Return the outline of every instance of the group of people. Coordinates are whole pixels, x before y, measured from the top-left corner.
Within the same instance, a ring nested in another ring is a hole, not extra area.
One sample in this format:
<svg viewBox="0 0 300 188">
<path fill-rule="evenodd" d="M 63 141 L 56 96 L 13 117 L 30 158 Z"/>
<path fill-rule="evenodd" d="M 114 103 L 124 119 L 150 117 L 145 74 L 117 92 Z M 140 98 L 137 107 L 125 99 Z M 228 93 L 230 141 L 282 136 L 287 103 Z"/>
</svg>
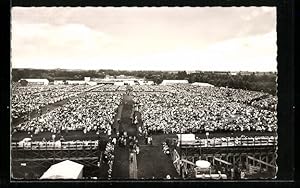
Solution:
<svg viewBox="0 0 300 188">
<path fill-rule="evenodd" d="M 172 87 L 166 92 L 157 91 L 153 92 L 134 92 L 134 100 L 139 107 L 139 110 L 142 114 L 143 125 L 149 133 L 196 133 L 204 131 L 259 131 L 264 132 L 266 131 L 273 132 L 277 130 L 276 106 L 277 102 L 277 98 L 268 94 L 260 92 L 248 91 L 237 89 L 213 87 L 203 87 L 187 85 L 182 85 L 178 86 L 164 86 L 167 87 Z M 158 90 L 157 86 L 147 86 Z"/>
<path fill-rule="evenodd" d="M 142 132 L 147 134 L 160 133 L 198 133 L 204 131 L 266 131 L 273 132 L 277 130 L 276 106 L 277 102 L 277 97 L 261 92 L 248 91 L 237 89 L 213 87 L 204 87 L 188 85 L 158 86 L 139 85 L 132 87 L 133 93 L 132 93 L 135 103 L 142 115 L 143 128 Z M 13 128 L 13 131 L 24 131 L 32 134 L 36 134 L 47 131 L 54 133 L 66 132 L 74 130 L 80 130 L 84 133 L 95 131 L 98 135 L 100 132 L 109 133 L 113 124 L 117 109 L 122 100 L 124 86 L 103 85 L 70 99 L 63 105 L 38 117 L 25 121 Z M 63 86 L 15 87 L 13 94 L 13 113 L 29 110 L 26 107 L 22 108 L 22 104 L 28 103 L 26 106 L 34 105 L 34 108 L 40 108 L 33 102 L 36 98 L 41 99 L 35 95 L 44 95 L 51 99 L 46 102 L 46 97 L 44 105 L 54 100 L 59 100 L 52 96 L 58 96 L 62 99 L 76 93 L 84 90 L 87 86 Z"/>
<path fill-rule="evenodd" d="M 20 118 L 28 117 L 28 114 L 36 110 L 38 110 L 47 105 L 52 104 L 71 97 L 75 96 L 81 92 L 89 87 L 84 85 L 71 86 L 63 85 L 33 85 L 23 86 L 15 85 L 12 89 L 12 96 L 11 103 L 12 107 L 11 114 L 13 119 Z"/>
<path fill-rule="evenodd" d="M 108 164 L 109 168 L 108 169 L 108 178 L 110 179 L 112 175 L 112 170 L 114 159 L 114 153 L 115 143 L 111 140 L 107 143 L 104 153 L 104 162 Z"/>
<path fill-rule="evenodd" d="M 170 155 L 170 149 L 167 143 L 165 142 L 163 142 L 162 145 L 162 150 L 164 154 L 169 155 Z"/>
<path fill-rule="evenodd" d="M 115 111 L 119 104 L 121 100 L 121 93 L 109 92 L 86 92 L 81 95 L 75 98 L 70 99 L 63 105 L 38 117 L 32 119 L 24 122 L 20 124 L 13 128 L 14 132 L 21 131 L 29 132 L 29 134 L 37 134 L 41 132 L 45 132 L 49 131 L 55 134 L 58 133 L 72 131 L 83 131 L 84 134 L 91 131 L 95 131 L 98 135 L 101 132 L 106 134 L 111 130 L 111 126 L 114 121 Z"/>
</svg>

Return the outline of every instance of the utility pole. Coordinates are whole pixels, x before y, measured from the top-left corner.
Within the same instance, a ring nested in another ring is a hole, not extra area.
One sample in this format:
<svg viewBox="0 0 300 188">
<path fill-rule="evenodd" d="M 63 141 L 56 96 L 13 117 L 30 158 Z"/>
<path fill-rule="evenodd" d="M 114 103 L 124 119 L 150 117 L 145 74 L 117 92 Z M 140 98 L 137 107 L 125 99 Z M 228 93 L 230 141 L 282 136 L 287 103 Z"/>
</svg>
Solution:
<svg viewBox="0 0 300 188">
<path fill-rule="evenodd" d="M 182 165 L 182 125 L 181 123 L 180 130 L 180 164 L 179 162 L 180 166 L 180 174 L 181 178 L 183 178 Z"/>
</svg>

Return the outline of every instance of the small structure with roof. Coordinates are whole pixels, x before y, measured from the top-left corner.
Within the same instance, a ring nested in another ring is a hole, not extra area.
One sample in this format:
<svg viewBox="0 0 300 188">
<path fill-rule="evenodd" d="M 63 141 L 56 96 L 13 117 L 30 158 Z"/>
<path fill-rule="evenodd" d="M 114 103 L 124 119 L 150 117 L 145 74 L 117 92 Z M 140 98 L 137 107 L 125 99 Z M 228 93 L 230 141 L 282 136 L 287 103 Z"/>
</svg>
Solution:
<svg viewBox="0 0 300 188">
<path fill-rule="evenodd" d="M 188 84 L 189 83 L 188 80 L 163 80 L 161 84 L 159 85 L 168 85 L 183 84 Z"/>
<path fill-rule="evenodd" d="M 207 87 L 214 87 L 214 85 L 207 83 L 199 82 L 195 82 L 190 85 L 196 86 Z"/>
<path fill-rule="evenodd" d="M 25 82 L 26 84 L 27 85 L 47 85 L 49 84 L 49 80 L 47 79 L 42 79 L 28 78 L 24 78 L 26 79 L 21 79 L 20 78 L 19 83 L 21 83 L 23 86 Z"/>
<path fill-rule="evenodd" d="M 53 165 L 42 175 L 40 179 L 81 179 L 83 176 L 83 169 L 84 165 L 68 160 L 66 160 L 59 163 Z"/>
</svg>

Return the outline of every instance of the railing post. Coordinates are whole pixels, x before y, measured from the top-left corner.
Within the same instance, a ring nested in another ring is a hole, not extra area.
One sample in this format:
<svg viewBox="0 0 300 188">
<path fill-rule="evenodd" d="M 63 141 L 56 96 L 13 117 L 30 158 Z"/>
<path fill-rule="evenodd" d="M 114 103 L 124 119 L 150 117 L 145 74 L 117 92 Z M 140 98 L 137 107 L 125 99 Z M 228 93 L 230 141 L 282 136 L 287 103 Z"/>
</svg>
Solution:
<svg viewBox="0 0 300 188">
<path fill-rule="evenodd" d="M 70 142 L 68 142 L 68 157 L 70 160 Z"/>
</svg>

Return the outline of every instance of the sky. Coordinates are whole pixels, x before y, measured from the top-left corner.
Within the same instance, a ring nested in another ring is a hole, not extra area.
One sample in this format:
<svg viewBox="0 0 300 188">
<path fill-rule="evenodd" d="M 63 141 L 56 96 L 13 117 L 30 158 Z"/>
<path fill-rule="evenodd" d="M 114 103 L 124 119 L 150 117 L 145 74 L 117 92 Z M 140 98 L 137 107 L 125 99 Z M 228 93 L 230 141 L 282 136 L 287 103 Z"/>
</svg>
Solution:
<svg viewBox="0 0 300 188">
<path fill-rule="evenodd" d="M 276 7 L 156 7 L 152 8 L 146 7 L 141 8 L 133 7 L 31 7 L 12 7 L 11 64 L 12 68 L 73 69 L 155 70 L 177 70 L 226 71 L 277 71 L 277 58 Z"/>
</svg>

